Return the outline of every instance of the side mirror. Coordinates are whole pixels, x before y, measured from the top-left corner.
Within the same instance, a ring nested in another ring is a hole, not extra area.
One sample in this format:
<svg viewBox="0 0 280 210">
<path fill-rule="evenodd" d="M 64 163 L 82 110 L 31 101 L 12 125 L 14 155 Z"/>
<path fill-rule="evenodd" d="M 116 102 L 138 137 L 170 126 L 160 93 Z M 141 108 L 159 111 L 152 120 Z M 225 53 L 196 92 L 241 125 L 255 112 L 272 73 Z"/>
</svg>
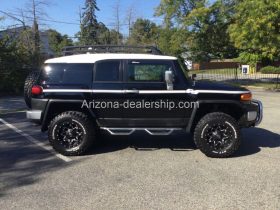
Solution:
<svg viewBox="0 0 280 210">
<path fill-rule="evenodd" d="M 196 79 L 197 75 L 196 74 L 192 74 L 191 79 L 194 80 Z"/>
<path fill-rule="evenodd" d="M 172 71 L 168 70 L 169 71 L 165 71 L 165 81 L 167 86 L 167 90 L 173 90 L 173 88 L 174 76 Z"/>
</svg>

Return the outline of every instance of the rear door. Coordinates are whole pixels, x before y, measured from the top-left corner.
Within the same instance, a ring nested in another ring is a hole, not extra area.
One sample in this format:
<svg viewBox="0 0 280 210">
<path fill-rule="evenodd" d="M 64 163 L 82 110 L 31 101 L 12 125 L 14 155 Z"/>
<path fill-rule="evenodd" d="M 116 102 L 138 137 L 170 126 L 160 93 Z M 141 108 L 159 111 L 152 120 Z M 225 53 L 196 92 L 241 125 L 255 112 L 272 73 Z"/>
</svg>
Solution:
<svg viewBox="0 0 280 210">
<path fill-rule="evenodd" d="M 105 127 L 118 127 L 122 120 L 122 107 L 118 105 L 123 101 L 124 96 L 123 89 L 123 60 L 103 60 L 95 63 L 94 68 L 94 72 L 92 90 L 92 100 L 90 106 L 97 118 L 100 126 Z"/>
</svg>

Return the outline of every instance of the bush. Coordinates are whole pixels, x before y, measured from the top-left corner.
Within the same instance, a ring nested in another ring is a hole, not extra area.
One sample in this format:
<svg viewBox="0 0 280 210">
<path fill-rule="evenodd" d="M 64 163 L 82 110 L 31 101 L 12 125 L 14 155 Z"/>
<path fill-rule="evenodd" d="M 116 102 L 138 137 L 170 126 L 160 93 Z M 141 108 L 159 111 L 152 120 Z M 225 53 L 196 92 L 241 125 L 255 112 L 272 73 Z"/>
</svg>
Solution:
<svg viewBox="0 0 280 210">
<path fill-rule="evenodd" d="M 20 94 L 20 96 L 23 92 L 24 82 L 26 77 L 30 70 L 26 69 L 15 69 L 17 70 L 7 71 L 4 73 L 0 74 L 0 95 L 8 95 L 12 94 L 12 95 L 16 94 L 16 95 Z"/>
<path fill-rule="evenodd" d="M 260 73 L 267 74 L 280 74 L 280 67 L 269 66 L 265 66 L 267 67 L 263 67 L 260 71 L 262 72 Z"/>
</svg>

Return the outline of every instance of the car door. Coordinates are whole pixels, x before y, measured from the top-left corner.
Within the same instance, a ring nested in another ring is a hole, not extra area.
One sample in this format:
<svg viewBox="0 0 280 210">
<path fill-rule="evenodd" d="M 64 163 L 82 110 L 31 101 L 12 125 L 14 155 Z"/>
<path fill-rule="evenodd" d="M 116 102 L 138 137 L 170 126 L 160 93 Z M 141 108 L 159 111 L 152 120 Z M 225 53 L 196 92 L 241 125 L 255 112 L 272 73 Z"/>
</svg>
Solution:
<svg viewBox="0 0 280 210">
<path fill-rule="evenodd" d="M 103 60 L 95 63 L 94 68 L 94 73 L 92 89 L 92 95 L 91 108 L 93 112 L 96 116 L 98 120 L 99 125 L 102 127 L 118 127 L 121 122 L 122 118 L 122 107 L 117 105 L 120 105 L 124 98 L 123 87 L 123 76 L 122 72 L 123 68 L 123 60 Z"/>
<path fill-rule="evenodd" d="M 125 79 L 124 84 L 126 104 L 123 110 L 123 117 L 128 127 L 185 127 L 189 121 L 192 111 L 192 107 L 186 108 L 179 108 L 178 106 L 180 102 L 190 103 L 192 100 L 192 96 L 186 93 L 186 80 L 183 79 L 184 75 L 176 68 L 173 60 L 126 60 L 125 65 L 124 77 Z M 174 86 L 174 90 L 167 90 L 167 86 L 165 82 L 165 71 L 172 71 L 175 77 Z"/>
</svg>

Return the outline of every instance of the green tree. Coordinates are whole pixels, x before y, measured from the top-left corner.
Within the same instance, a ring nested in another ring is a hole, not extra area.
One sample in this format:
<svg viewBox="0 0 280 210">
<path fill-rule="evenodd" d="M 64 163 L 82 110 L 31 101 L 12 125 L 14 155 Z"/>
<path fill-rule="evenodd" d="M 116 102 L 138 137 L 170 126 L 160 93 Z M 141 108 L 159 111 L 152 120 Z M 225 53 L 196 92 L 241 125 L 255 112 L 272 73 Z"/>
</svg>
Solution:
<svg viewBox="0 0 280 210">
<path fill-rule="evenodd" d="M 164 17 L 165 27 L 167 28 L 171 28 L 172 26 L 180 24 L 184 22 L 185 18 L 185 17 L 189 15 L 191 11 L 198 7 L 203 6 L 206 4 L 206 0 L 161 0 L 160 5 L 156 8 L 155 15 L 158 16 L 162 16 Z"/>
<path fill-rule="evenodd" d="M 55 54 L 56 56 L 60 56 L 62 51 L 65 46 L 71 46 L 73 45 L 73 41 L 66 35 L 63 35 L 56 31 L 56 30 L 51 29 L 47 31 L 48 35 L 48 38 L 50 47 Z"/>
<path fill-rule="evenodd" d="M 97 39 L 96 44 L 102 44 L 100 45 L 104 44 L 107 45 L 105 44 L 109 44 L 111 43 L 110 30 L 101 22 L 99 22 L 98 25 L 96 32 L 97 34 Z"/>
<path fill-rule="evenodd" d="M 172 29 L 177 28 L 180 32 L 185 31 L 185 33 L 180 33 L 181 37 L 180 40 L 182 44 L 177 46 L 185 49 L 193 61 L 208 61 L 212 58 L 233 58 L 237 56 L 237 52 L 230 40 L 227 30 L 232 21 L 231 17 L 234 12 L 234 0 L 218 0 L 211 4 L 206 0 L 173 0 L 175 1 L 162 0 L 160 6 L 157 8 L 156 15 L 164 15 L 165 24 L 166 28 Z M 178 48 L 178 52 L 184 50 Z"/>
<path fill-rule="evenodd" d="M 97 34 L 97 44 L 104 45 L 114 44 L 115 45 L 119 44 L 119 40 L 122 40 L 123 38 L 122 34 L 117 32 L 115 29 L 111 29 L 111 30 L 106 27 L 102 22 L 100 22 L 98 23 Z"/>
<path fill-rule="evenodd" d="M 33 43 L 34 39 L 33 38 L 33 34 L 31 29 L 27 30 L 29 31 L 24 31 L 18 36 L 11 35 L 5 34 L 1 36 L 0 41 L 0 92 L 9 93 L 20 93 L 23 87 L 24 80 L 29 70 L 34 67 L 34 56 L 33 52 L 34 52 L 31 48 L 27 48 L 27 39 L 23 39 L 27 33 L 28 35 L 28 39 L 32 40 L 32 46 L 34 47 Z"/>
<path fill-rule="evenodd" d="M 159 28 L 159 36 L 157 41 L 157 45 L 158 47 L 164 54 L 173 55 L 177 57 L 179 57 L 186 51 L 185 40 L 186 42 L 187 32 L 188 31 L 175 28 L 168 28 L 164 27 L 166 28 Z"/>
<path fill-rule="evenodd" d="M 157 41 L 158 37 L 158 26 L 156 26 L 156 24 L 147 19 L 137 19 L 133 25 L 131 29 L 130 36 L 128 39 L 127 43 L 129 44 L 136 45 L 155 45 Z"/>
<path fill-rule="evenodd" d="M 110 44 L 115 45 L 121 44 L 120 43 L 120 41 L 123 40 L 123 35 L 116 30 L 115 29 L 111 29 L 110 32 Z"/>
<path fill-rule="evenodd" d="M 208 61 L 212 58 L 234 58 L 238 56 L 237 51 L 230 39 L 229 35 L 227 31 L 228 28 L 232 22 L 232 16 L 234 13 L 234 6 L 233 1 L 218 0 L 210 6 L 202 5 L 192 10 L 185 20 L 185 23 L 191 33 L 187 40 L 187 44 L 191 53 L 193 60 L 202 61 Z"/>
<path fill-rule="evenodd" d="M 81 24 L 80 26 L 81 30 L 79 36 L 79 42 L 83 45 L 88 45 L 97 44 L 98 42 L 98 32 L 97 32 L 99 25 L 96 16 L 96 11 L 98 11 L 100 9 L 97 7 L 96 0 L 86 0 L 85 2 L 85 6 L 83 9 Z"/>
<path fill-rule="evenodd" d="M 280 28 L 279 24 L 280 20 L 280 0 L 255 0 L 253 1 L 241 1 L 237 4 L 236 9 L 236 13 L 234 16 L 234 22 L 229 28 L 229 32 L 231 39 L 234 43 L 235 47 L 237 47 L 241 52 L 239 56 L 240 60 L 244 62 L 255 63 L 259 61 L 263 61 L 267 60 L 271 61 L 279 58 L 280 54 Z"/>
</svg>

